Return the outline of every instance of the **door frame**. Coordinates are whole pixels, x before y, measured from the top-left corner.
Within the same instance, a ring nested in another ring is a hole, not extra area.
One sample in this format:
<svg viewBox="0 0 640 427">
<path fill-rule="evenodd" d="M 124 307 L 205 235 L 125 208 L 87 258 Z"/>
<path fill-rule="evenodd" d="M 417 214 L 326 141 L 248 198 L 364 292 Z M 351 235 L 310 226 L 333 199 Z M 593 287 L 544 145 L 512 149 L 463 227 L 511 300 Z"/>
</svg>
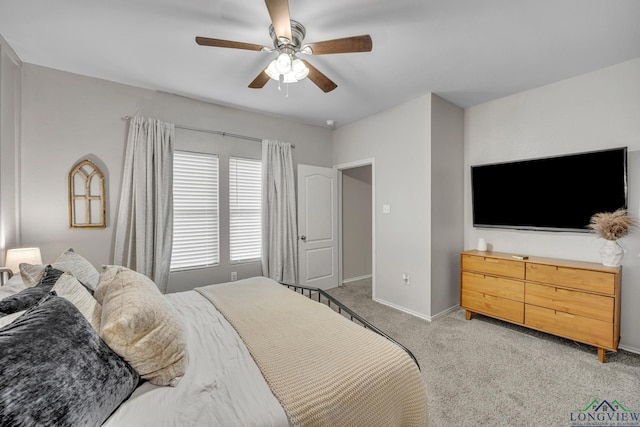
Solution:
<svg viewBox="0 0 640 427">
<path fill-rule="evenodd" d="M 338 172 L 338 235 L 339 265 L 339 272 L 338 276 L 339 286 L 343 285 L 343 230 L 342 217 L 343 213 L 342 198 L 342 191 L 343 179 L 342 174 L 344 170 L 365 166 L 371 166 L 371 204 L 372 226 L 371 234 L 372 238 L 372 245 L 371 262 L 372 268 L 371 272 L 372 276 L 372 299 L 376 300 L 376 235 L 375 231 L 376 227 L 376 205 L 375 198 L 376 192 L 375 175 L 375 158 L 367 158 L 333 166 Z"/>
</svg>

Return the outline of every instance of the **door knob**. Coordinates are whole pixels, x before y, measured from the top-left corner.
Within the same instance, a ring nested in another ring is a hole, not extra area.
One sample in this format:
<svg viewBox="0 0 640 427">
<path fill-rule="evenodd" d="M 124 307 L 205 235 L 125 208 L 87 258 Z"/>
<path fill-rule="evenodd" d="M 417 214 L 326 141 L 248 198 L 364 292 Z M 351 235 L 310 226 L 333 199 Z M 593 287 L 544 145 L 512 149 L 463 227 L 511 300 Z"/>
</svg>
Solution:
<svg viewBox="0 0 640 427">
<path fill-rule="evenodd" d="M 300 236 L 299 238 L 301 239 L 299 240 L 306 241 L 306 238 L 308 238 L 304 235 Z"/>
</svg>

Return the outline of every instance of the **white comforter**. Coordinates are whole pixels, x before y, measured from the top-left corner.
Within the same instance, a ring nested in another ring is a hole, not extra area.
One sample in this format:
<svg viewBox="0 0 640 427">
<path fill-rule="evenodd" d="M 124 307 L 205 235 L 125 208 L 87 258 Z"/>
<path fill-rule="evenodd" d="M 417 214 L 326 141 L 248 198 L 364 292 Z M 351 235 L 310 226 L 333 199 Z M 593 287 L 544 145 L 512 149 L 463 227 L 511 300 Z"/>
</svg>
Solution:
<svg viewBox="0 0 640 427">
<path fill-rule="evenodd" d="M 287 417 L 279 402 L 274 396 L 244 344 L 234 329 L 210 302 L 194 291 L 165 295 L 181 316 L 185 325 L 189 355 L 187 371 L 176 387 L 161 387 L 146 383 L 140 386 L 103 425 L 108 427 L 211 426 L 290 426 Z"/>
</svg>

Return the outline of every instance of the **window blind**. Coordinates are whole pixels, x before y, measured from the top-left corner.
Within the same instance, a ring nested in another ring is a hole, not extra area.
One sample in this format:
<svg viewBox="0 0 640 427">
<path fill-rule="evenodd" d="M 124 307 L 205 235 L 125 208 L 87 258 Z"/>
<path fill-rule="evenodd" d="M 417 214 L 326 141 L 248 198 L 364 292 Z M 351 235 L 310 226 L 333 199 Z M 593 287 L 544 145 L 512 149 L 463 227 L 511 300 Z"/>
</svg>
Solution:
<svg viewBox="0 0 640 427">
<path fill-rule="evenodd" d="M 173 190 L 174 204 L 173 245 L 170 269 L 177 270 L 210 266 L 219 264 L 219 221 L 218 178 L 218 159 L 217 155 L 174 151 Z"/>
<path fill-rule="evenodd" d="M 262 165 L 260 160 L 245 159 L 230 157 L 229 175 L 230 243 L 230 261 L 235 262 L 257 260 L 261 259 L 262 232 L 261 219 L 261 181 Z"/>
</svg>

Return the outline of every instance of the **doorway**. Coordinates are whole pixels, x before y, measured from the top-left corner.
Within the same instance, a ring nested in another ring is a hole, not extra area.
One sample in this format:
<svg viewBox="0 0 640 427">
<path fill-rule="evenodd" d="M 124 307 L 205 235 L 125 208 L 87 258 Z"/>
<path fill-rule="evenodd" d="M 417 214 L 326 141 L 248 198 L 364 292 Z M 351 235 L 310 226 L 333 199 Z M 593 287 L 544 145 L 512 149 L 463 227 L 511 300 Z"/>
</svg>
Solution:
<svg viewBox="0 0 640 427">
<path fill-rule="evenodd" d="M 364 286 L 370 286 L 371 296 L 375 299 L 375 245 L 374 228 L 375 222 L 374 197 L 375 193 L 374 182 L 374 165 L 373 158 L 361 161 L 335 166 L 339 173 L 339 209 L 340 267 L 340 285 L 351 283 Z"/>
</svg>

